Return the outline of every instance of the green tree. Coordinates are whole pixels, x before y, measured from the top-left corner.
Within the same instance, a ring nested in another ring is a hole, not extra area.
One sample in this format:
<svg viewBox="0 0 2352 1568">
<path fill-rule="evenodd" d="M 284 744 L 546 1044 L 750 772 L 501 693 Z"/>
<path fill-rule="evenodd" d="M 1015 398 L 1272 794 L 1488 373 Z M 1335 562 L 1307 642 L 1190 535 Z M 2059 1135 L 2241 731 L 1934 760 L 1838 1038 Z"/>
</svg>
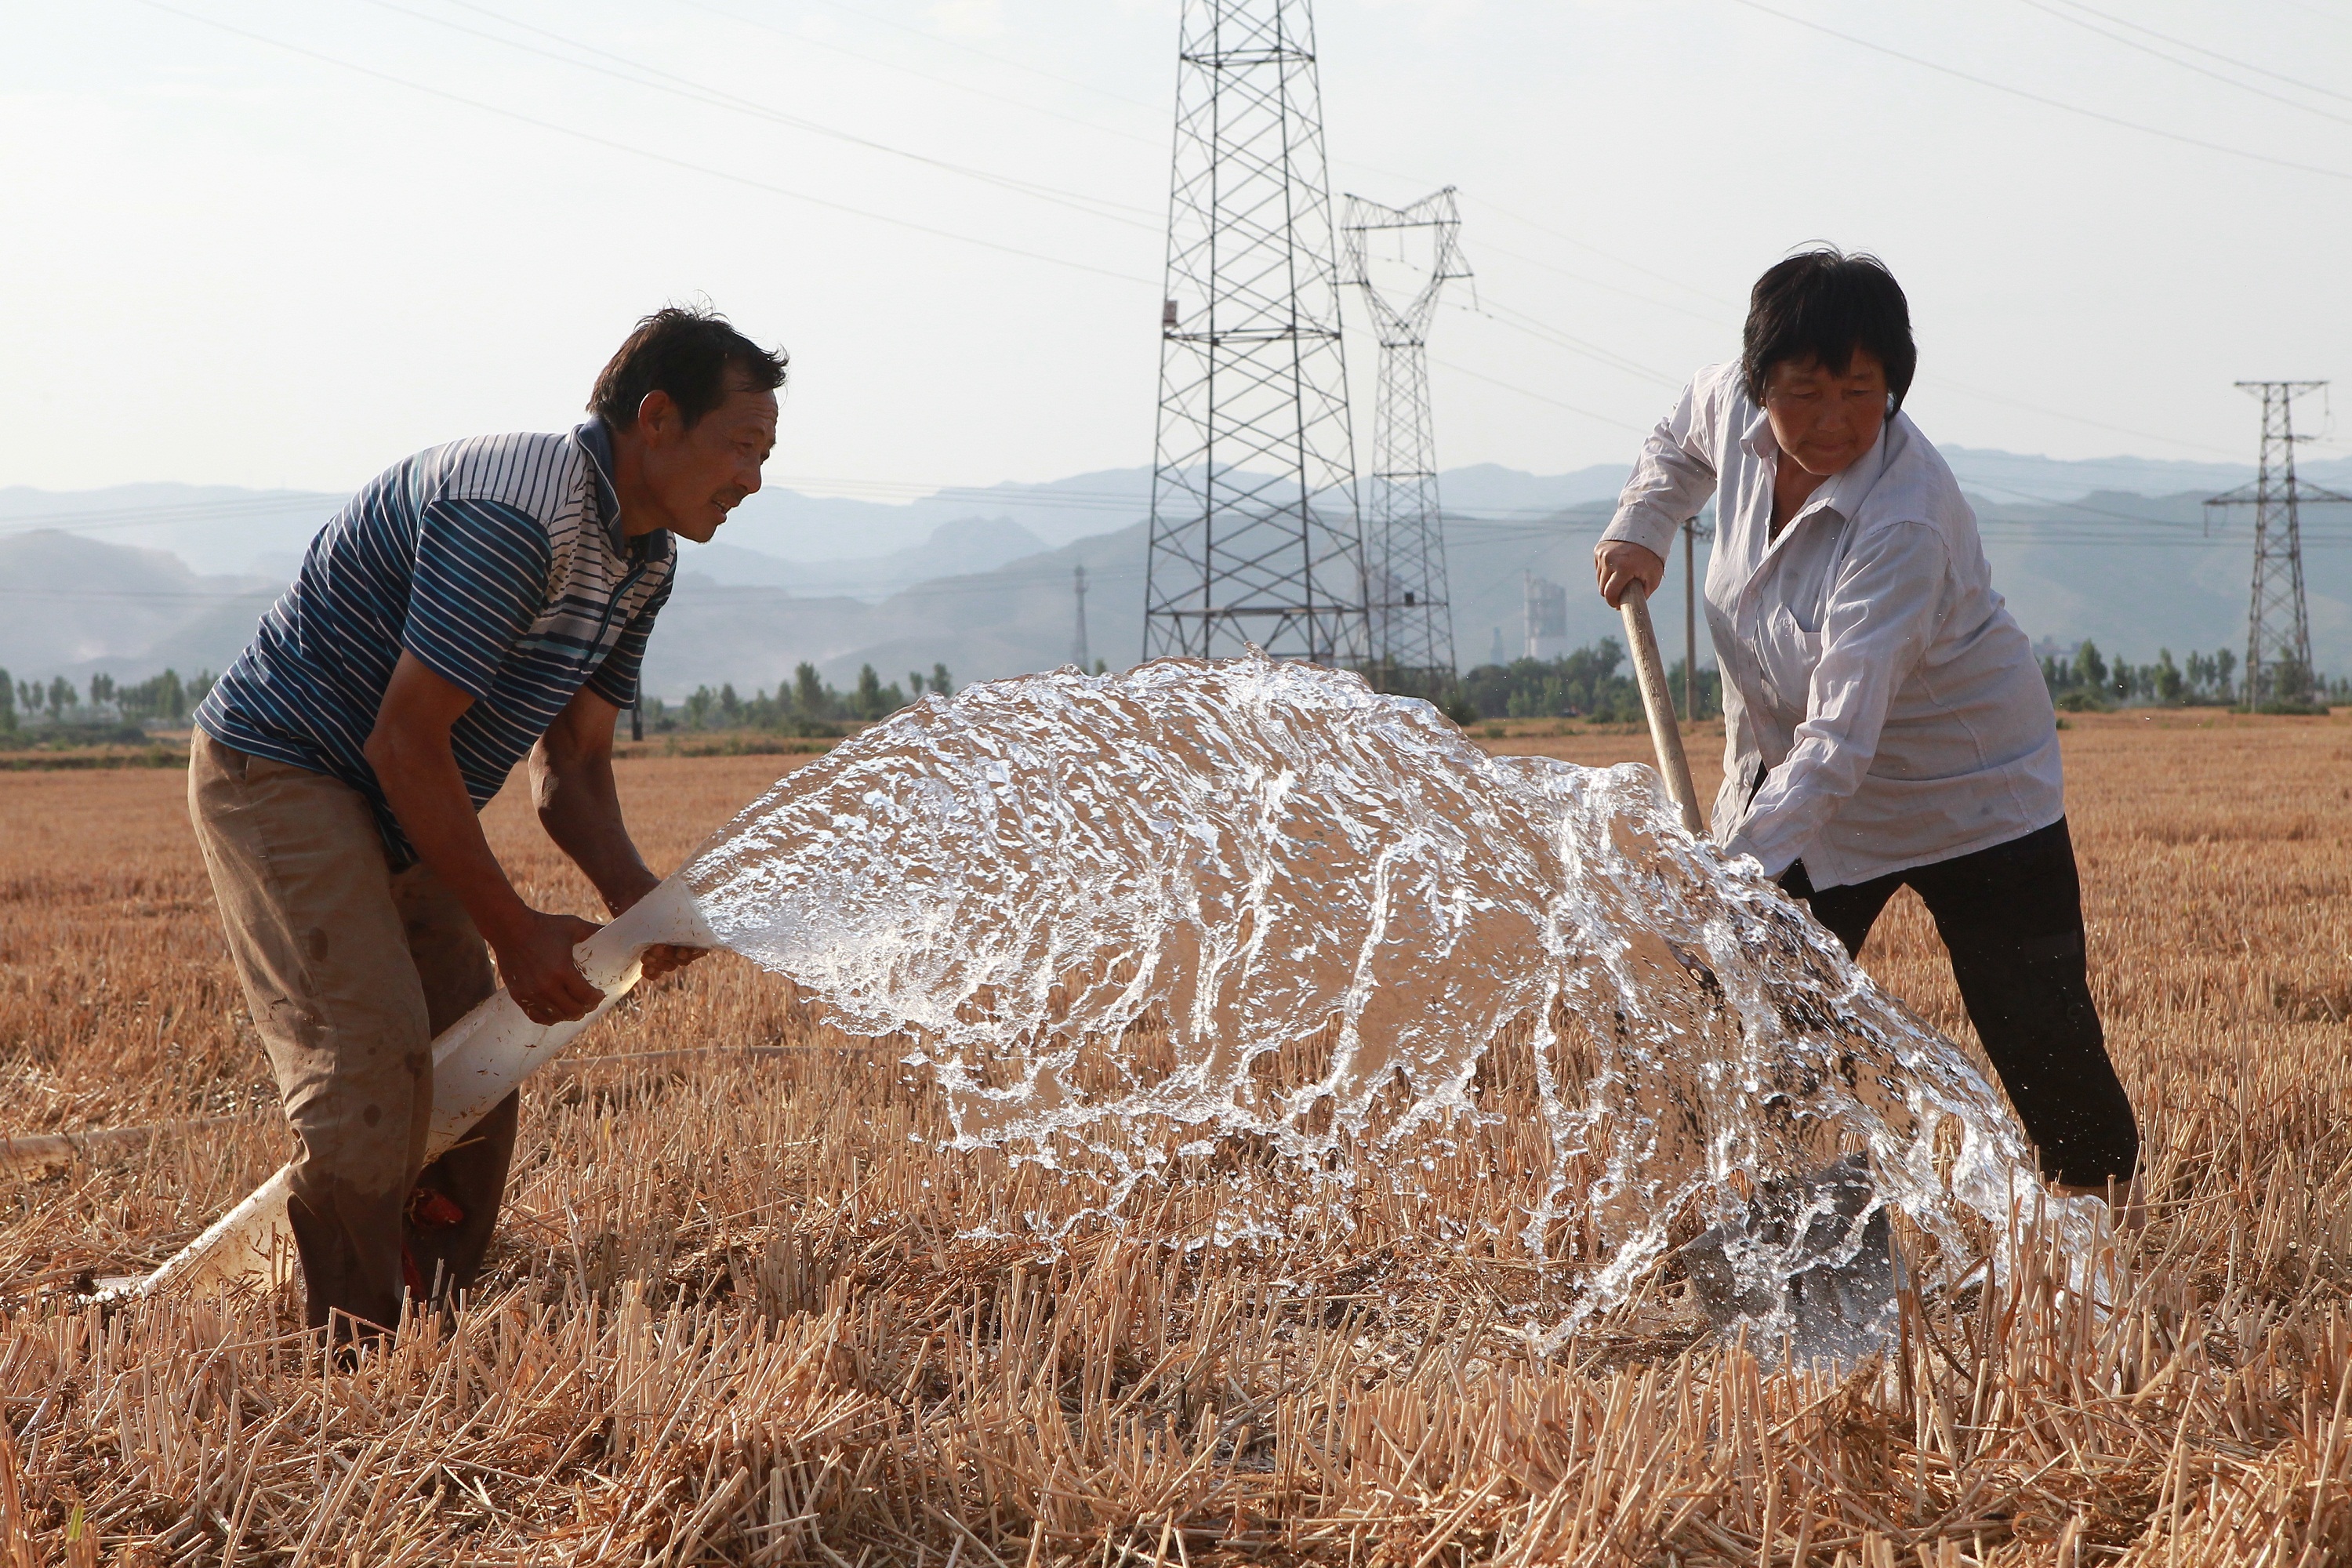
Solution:
<svg viewBox="0 0 2352 1568">
<path fill-rule="evenodd" d="M 12 733 L 17 729 L 16 688 L 9 672 L 4 668 L 0 668 L 0 733 Z"/>
<path fill-rule="evenodd" d="M 102 672 L 93 674 L 89 681 L 89 700 L 93 710 L 104 707 L 113 702 L 117 696 L 117 684 L 111 676 Z"/>
<path fill-rule="evenodd" d="M 61 721 L 66 710 L 79 707 L 79 696 L 75 686 L 61 675 L 52 679 L 47 692 L 47 707 L 53 721 Z"/>
<path fill-rule="evenodd" d="M 2076 650 L 2073 670 L 2074 686 L 2093 691 L 2103 691 L 2109 683 L 2109 668 L 2094 642 L 2086 638 Z"/>
<path fill-rule="evenodd" d="M 730 681 L 721 685 L 717 699 L 717 713 L 719 723 L 726 727 L 732 727 L 740 723 L 742 716 L 742 702 Z"/>
<path fill-rule="evenodd" d="M 812 662 L 803 661 L 795 668 L 793 689 L 792 706 L 798 716 L 810 721 L 821 721 L 831 717 L 834 705 L 831 694 L 824 685 L 817 668 Z"/>
<path fill-rule="evenodd" d="M 2182 672 L 2176 665 L 2168 648 L 2160 648 L 2158 659 L 2152 670 L 2152 693 L 2158 701 L 2169 705 L 2176 705 L 2182 701 L 2187 690 L 2187 682 Z"/>
<path fill-rule="evenodd" d="M 951 696 L 954 689 L 948 668 L 943 662 L 935 662 L 932 668 L 930 683 L 932 690 L 942 697 Z"/>
<path fill-rule="evenodd" d="M 908 678 L 908 690 L 914 699 L 919 700 L 925 691 L 926 679 L 920 671 L 910 671 Z"/>
<path fill-rule="evenodd" d="M 883 689 L 877 673 L 869 662 L 862 667 L 858 676 L 854 702 L 856 717 L 870 721 L 881 719 L 887 710 L 884 706 Z"/>
<path fill-rule="evenodd" d="M 1462 679 L 1460 698 L 1464 711 L 1489 717 L 1584 717 L 1613 721 L 1641 719 L 1641 701 L 1630 678 L 1620 671 L 1625 658 L 1622 647 L 1612 638 L 1605 638 L 1551 661 L 1523 658 L 1506 664 L 1479 666 Z"/>
</svg>

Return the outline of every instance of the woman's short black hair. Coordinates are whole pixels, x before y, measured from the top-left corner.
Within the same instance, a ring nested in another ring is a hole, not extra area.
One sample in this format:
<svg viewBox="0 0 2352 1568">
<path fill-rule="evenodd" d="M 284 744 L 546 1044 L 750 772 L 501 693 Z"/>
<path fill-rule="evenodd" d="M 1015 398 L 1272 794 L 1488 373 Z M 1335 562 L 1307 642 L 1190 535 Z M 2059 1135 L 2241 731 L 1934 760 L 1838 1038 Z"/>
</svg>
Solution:
<svg viewBox="0 0 2352 1568">
<path fill-rule="evenodd" d="M 773 391 L 785 381 L 788 354 L 763 350 L 731 326 L 724 317 L 709 310 L 672 306 L 643 319 L 597 377 L 588 407 L 615 431 L 633 428 L 642 399 L 653 390 L 665 391 L 677 405 L 688 428 L 724 402 L 728 393 L 727 374 L 730 367 L 740 372 L 751 391 Z"/>
<path fill-rule="evenodd" d="M 1742 370 L 1748 395 L 1759 405 L 1764 402 L 1769 372 L 1780 363 L 1813 358 L 1833 374 L 1844 374 L 1857 348 L 1868 351 L 1883 365 L 1895 409 L 1899 409 L 1915 375 L 1917 358 L 1905 294 L 1884 263 L 1869 254 L 1848 255 L 1826 246 L 1789 258 L 1768 269 L 1755 284 L 1743 334 Z"/>
</svg>

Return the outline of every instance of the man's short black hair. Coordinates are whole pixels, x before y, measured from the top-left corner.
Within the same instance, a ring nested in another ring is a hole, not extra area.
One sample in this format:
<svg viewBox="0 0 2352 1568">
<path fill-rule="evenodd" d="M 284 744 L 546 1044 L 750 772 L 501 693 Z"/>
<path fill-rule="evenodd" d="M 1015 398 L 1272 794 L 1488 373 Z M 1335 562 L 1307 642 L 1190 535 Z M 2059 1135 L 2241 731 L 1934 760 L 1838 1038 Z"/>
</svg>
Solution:
<svg viewBox="0 0 2352 1568">
<path fill-rule="evenodd" d="M 654 390 L 665 391 L 678 406 L 688 428 L 719 405 L 728 395 L 727 371 L 739 370 L 751 391 L 773 391 L 785 381 L 788 354 L 761 349 L 712 310 L 672 306 L 643 319 L 598 376 L 588 407 L 615 431 L 633 428 L 642 399 Z"/>
<path fill-rule="evenodd" d="M 1895 408 L 1898 411 L 1915 375 L 1917 357 L 1905 293 L 1882 261 L 1867 253 L 1848 256 L 1832 247 L 1822 247 L 1787 258 L 1768 269 L 1755 284 L 1743 334 L 1742 371 L 1748 395 L 1761 406 L 1770 371 L 1780 363 L 1813 358 L 1834 374 L 1846 374 L 1856 348 L 1865 350 L 1882 363 Z"/>
</svg>

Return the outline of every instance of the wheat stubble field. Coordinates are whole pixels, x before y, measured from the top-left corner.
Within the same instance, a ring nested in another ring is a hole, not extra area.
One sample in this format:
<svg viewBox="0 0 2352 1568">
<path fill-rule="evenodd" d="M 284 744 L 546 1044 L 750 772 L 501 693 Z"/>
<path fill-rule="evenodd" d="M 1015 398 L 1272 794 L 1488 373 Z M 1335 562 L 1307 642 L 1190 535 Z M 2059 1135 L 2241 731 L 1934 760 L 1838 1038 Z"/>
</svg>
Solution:
<svg viewBox="0 0 2352 1568">
<path fill-rule="evenodd" d="M 1850 1375 L 1764 1371 L 1744 1347 L 1710 1342 L 1671 1278 L 1548 1358 L 1517 1327 L 1559 1291 L 1507 1248 L 1449 1243 L 1433 1215 L 1474 1216 L 1502 1187 L 1451 1164 L 1410 1205 L 1367 1195 L 1351 1223 L 1286 1247 L 1179 1249 L 1197 1197 L 1181 1182 L 1045 1256 L 1034 1243 L 981 1238 L 1072 1200 L 1050 1175 L 910 1141 L 940 1124 L 929 1091 L 878 1051 L 814 1023 L 782 982 L 725 954 L 620 1011 L 575 1053 L 614 1058 L 531 1086 L 503 1238 L 479 1303 L 349 1372 L 302 1356 L 285 1300 L 90 1307 L 75 1287 L 156 1263 L 278 1163 L 285 1140 L 232 980 L 171 771 L 0 774 L 0 1133 L 37 1135 L 215 1117 L 214 1124 L 0 1172 L 0 1563 L 2315 1563 L 2352 1560 L 2352 721 L 2235 719 L 2190 713 L 2078 718 L 2067 736 L 2071 810 L 2089 895 L 2095 984 L 2149 1140 L 2151 1223 L 2126 1252 L 2131 1293 L 2105 1317 L 2062 1293 L 2034 1250 L 2003 1287 L 1912 1302 L 1897 1349 Z M 672 865 L 790 760 L 748 757 L 627 761 L 622 783 L 649 859 Z M 1871 942 L 1866 966 L 1939 1027 L 1966 1030 L 1929 922 L 1906 894 Z M 539 902 L 591 911 L 509 791 L 488 813 L 494 842 Z M 1638 734 L 1488 741 L 1591 763 L 1640 756 Z"/>
</svg>

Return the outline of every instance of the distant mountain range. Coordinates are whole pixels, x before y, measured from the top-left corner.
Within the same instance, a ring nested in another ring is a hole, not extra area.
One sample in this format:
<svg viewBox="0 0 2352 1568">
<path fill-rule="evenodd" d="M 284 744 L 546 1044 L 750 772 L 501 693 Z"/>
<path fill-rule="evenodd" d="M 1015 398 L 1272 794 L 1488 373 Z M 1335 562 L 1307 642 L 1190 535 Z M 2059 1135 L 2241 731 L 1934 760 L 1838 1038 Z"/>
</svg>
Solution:
<svg viewBox="0 0 2352 1568">
<path fill-rule="evenodd" d="M 962 681 L 1055 666 L 1070 658 L 1075 632 L 1072 568 L 1087 568 L 1088 652 L 1121 666 L 1139 656 L 1150 472 L 1140 468 L 888 500 L 769 489 L 747 501 L 714 544 L 685 547 L 679 585 L 647 659 L 650 689 L 676 698 L 701 684 L 772 687 L 805 658 L 843 685 L 869 661 L 888 679 L 944 661 Z M 0 663 L 20 678 L 105 671 L 132 680 L 164 668 L 217 669 L 232 658 L 340 496 L 157 484 L 67 493 L 0 488 Z M 2252 479 L 2250 467 L 2125 458 L 2074 462 L 1950 447 L 1944 450 L 1977 504 L 1997 581 L 2029 634 L 2070 642 L 2085 636 L 2134 659 L 2242 642 L 2249 553 L 2246 520 L 2207 538 L 2201 499 Z M 1458 658 L 1465 668 L 1521 647 L 1524 574 L 1569 584 L 1572 642 L 1615 634 L 1616 617 L 1585 590 L 1591 549 L 1625 474 L 1615 464 L 1546 477 L 1481 464 L 1441 475 Z M 2331 673 L 2352 667 L 2352 517 L 2307 517 L 2306 560 L 2315 656 Z M 2313 482 L 2352 490 L 2352 458 L 2306 464 Z M 1680 614 L 1663 616 L 1669 656 L 1680 652 Z M 1678 559 L 1665 597 L 1680 596 Z"/>
</svg>

